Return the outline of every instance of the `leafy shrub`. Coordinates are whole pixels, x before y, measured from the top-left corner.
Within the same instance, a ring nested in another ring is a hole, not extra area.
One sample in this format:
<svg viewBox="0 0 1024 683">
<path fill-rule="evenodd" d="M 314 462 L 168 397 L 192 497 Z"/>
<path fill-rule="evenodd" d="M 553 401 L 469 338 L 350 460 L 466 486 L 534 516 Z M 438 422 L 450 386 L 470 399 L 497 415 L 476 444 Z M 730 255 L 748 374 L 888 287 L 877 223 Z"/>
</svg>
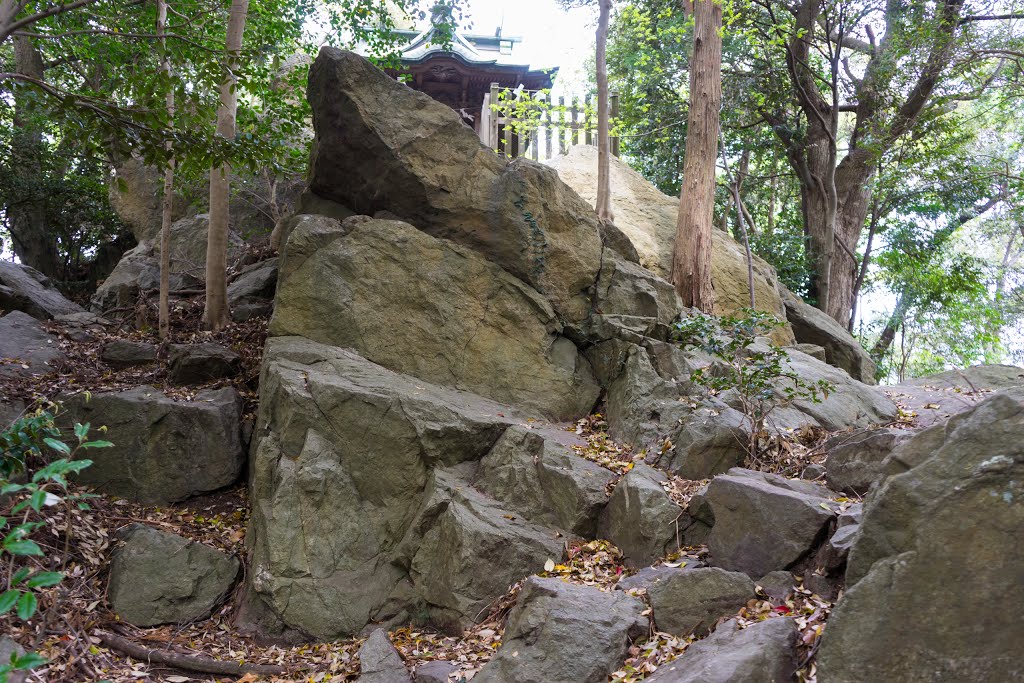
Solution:
<svg viewBox="0 0 1024 683">
<path fill-rule="evenodd" d="M 69 445 L 55 421 L 57 408 L 53 406 L 20 418 L 0 433 L 0 566 L 8 567 L 6 586 L 0 586 L 0 617 L 13 610 L 17 618 L 28 621 L 38 610 L 37 590 L 58 585 L 64 577 L 60 571 L 44 571 L 41 567 L 62 566 L 66 558 L 47 558 L 42 548 L 30 537 L 48 524 L 42 512 L 44 507 L 63 506 L 68 517 L 75 506 L 86 510 L 85 496 L 69 493 L 67 477 L 88 467 L 92 461 L 76 458 L 80 451 L 111 446 L 109 441 L 88 439 L 90 424 L 75 424 L 73 430 L 74 446 Z M 46 661 L 35 653 L 27 653 L 0 664 L 0 683 L 6 683 L 11 672 L 36 668 Z"/>
<path fill-rule="evenodd" d="M 718 362 L 690 373 L 690 380 L 711 396 L 732 391 L 750 429 L 750 437 L 746 447 L 751 459 L 758 460 L 771 423 L 771 416 L 777 407 L 801 400 L 818 403 L 834 389 L 834 385 L 825 380 L 810 382 L 797 375 L 786 363 L 786 351 L 773 343 L 758 339 L 783 324 L 772 315 L 750 309 L 743 309 L 740 317 L 716 317 L 696 312 L 674 324 L 674 339 L 684 348 L 697 348 L 714 357 Z"/>
</svg>

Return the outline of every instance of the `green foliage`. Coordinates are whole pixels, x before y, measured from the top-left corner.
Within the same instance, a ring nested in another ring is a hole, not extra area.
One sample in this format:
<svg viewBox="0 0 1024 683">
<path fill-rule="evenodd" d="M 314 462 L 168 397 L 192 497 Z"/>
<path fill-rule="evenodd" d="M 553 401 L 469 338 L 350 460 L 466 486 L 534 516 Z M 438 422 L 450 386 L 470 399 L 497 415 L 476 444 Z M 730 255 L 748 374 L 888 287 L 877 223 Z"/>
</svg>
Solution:
<svg viewBox="0 0 1024 683">
<path fill-rule="evenodd" d="M 67 477 L 90 466 L 92 461 L 78 458 L 81 451 L 112 446 L 108 440 L 90 440 L 90 424 L 74 424 L 70 446 L 55 419 L 56 409 L 38 410 L 17 420 L 0 434 L 0 562 L 7 570 L 6 585 L 0 595 L 0 617 L 12 611 L 19 620 L 30 620 L 38 610 L 37 590 L 58 585 L 63 579 L 63 573 L 51 569 L 64 565 L 64 557 L 47 557 L 42 547 L 30 537 L 47 526 L 47 518 L 42 514 L 44 507 L 62 506 L 68 516 L 75 505 L 86 510 L 85 495 L 69 493 Z M 36 654 L 27 654 L 0 664 L 0 683 L 13 671 L 33 669 L 46 662 Z"/>
<path fill-rule="evenodd" d="M 810 382 L 802 378 L 786 364 L 787 354 L 781 347 L 760 338 L 783 324 L 772 315 L 750 309 L 743 309 L 741 317 L 715 317 L 696 312 L 675 323 L 673 338 L 684 348 L 698 349 L 712 356 L 717 362 L 692 372 L 689 380 L 712 396 L 728 393 L 735 398 L 750 430 L 747 452 L 755 461 L 759 459 L 764 441 L 770 437 L 771 417 L 776 408 L 800 400 L 818 403 L 834 389 L 834 385 L 825 380 Z"/>
</svg>

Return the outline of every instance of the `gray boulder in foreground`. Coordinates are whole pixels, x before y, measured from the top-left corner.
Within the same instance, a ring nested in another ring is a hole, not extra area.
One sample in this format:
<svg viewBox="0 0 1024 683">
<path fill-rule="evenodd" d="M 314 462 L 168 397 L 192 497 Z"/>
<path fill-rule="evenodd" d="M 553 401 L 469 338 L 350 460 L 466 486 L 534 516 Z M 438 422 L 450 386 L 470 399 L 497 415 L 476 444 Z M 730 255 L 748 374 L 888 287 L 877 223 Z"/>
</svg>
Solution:
<svg viewBox="0 0 1024 683">
<path fill-rule="evenodd" d="M 706 635 L 720 618 L 734 614 L 755 596 L 755 584 L 749 577 L 739 572 L 731 572 L 718 568 L 710 567 L 678 572 L 661 581 L 654 582 L 646 589 L 658 630 L 682 636 L 693 634 L 700 636 Z"/>
<path fill-rule="evenodd" d="M 713 510 L 714 524 L 707 542 L 710 552 L 710 560 L 713 565 L 759 577 L 776 570 L 790 569 L 810 555 L 817 545 L 825 540 L 824 535 L 836 515 L 830 505 L 828 489 L 809 482 L 789 479 L 777 475 L 735 468 L 726 474 L 715 477 L 709 485 L 705 498 Z"/>
<path fill-rule="evenodd" d="M 1020 542 L 1024 521 L 1024 389 L 1014 389 L 995 395 L 972 410 L 919 434 L 902 448 L 913 448 L 919 439 L 932 445 L 931 456 L 910 470 L 890 477 L 870 496 L 847 565 L 847 590 L 832 614 L 818 653 L 819 680 L 841 683 L 870 680 L 895 680 L 911 682 L 1007 681 L 1024 679 L 1024 660 L 1021 656 L 1024 626 L 1016 607 L 1024 604 L 1024 545 Z"/>
<path fill-rule="evenodd" d="M 673 502 L 662 486 L 666 479 L 663 473 L 643 463 L 636 463 L 632 470 L 622 477 L 617 484 L 599 522 L 599 534 L 620 548 L 627 564 L 634 567 L 646 566 L 675 550 L 682 544 L 682 534 L 690 523 L 690 518 L 678 505 Z"/>
<path fill-rule="evenodd" d="M 792 617 L 768 618 L 739 631 L 733 621 L 723 624 L 708 638 L 694 643 L 678 658 L 659 667 L 655 673 L 645 680 L 651 683 L 788 683 L 793 681 L 798 666 L 797 649 L 798 631 Z"/>
<path fill-rule="evenodd" d="M 125 391 L 96 393 L 87 401 L 85 395 L 79 393 L 65 401 L 66 420 L 90 424 L 95 428 L 106 426 L 107 430 L 103 437 L 114 444 L 111 448 L 91 449 L 84 455 L 94 462 L 78 475 L 78 482 L 96 487 L 101 492 L 147 504 L 165 504 L 222 488 L 236 482 L 241 473 L 245 458 L 240 434 L 241 402 L 238 393 L 232 388 L 199 392 L 191 401 L 175 401 L 150 385 Z"/>
<path fill-rule="evenodd" d="M 121 545 L 115 549 L 111 559 L 108 598 L 115 613 L 122 619 L 137 626 L 145 627 L 168 623 L 182 624 L 206 618 L 232 587 L 241 567 L 237 559 L 205 545 L 137 523 L 120 534 Z"/>
<path fill-rule="evenodd" d="M 645 607 L 640 600 L 621 592 L 604 592 L 594 587 L 570 584 L 558 578 L 527 578 L 514 609 L 509 616 L 501 647 L 493 658 L 472 680 L 480 683 L 604 683 L 626 658 L 631 642 L 647 633 L 649 622 L 643 614 Z"/>
<path fill-rule="evenodd" d="M 39 321 L 28 314 L 20 311 L 13 311 L 0 318 L 0 377 L 15 376 L 39 376 L 55 371 L 66 359 L 65 354 L 60 350 L 57 337 L 48 333 Z"/>
<path fill-rule="evenodd" d="M 360 666 L 360 676 L 357 683 L 412 683 L 412 679 L 400 655 L 389 639 L 388 633 L 383 629 L 376 629 L 367 639 L 358 651 Z"/>
</svg>

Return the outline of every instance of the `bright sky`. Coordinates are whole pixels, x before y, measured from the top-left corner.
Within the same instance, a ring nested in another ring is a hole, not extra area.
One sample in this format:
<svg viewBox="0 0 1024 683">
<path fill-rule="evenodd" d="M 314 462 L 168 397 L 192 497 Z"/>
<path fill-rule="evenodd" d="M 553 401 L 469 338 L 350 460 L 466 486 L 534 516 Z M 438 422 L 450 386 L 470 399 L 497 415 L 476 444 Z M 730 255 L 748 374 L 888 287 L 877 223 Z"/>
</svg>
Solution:
<svg viewBox="0 0 1024 683">
<path fill-rule="evenodd" d="M 566 88 L 570 91 L 583 91 L 583 65 L 594 51 L 597 10 L 596 5 L 564 11 L 555 0 L 468 0 L 468 18 L 472 25 L 468 33 L 492 34 L 501 25 L 503 35 L 523 38 L 523 42 L 516 46 L 513 55 L 534 68 L 560 66 L 560 74 L 557 80 L 558 89 Z"/>
</svg>

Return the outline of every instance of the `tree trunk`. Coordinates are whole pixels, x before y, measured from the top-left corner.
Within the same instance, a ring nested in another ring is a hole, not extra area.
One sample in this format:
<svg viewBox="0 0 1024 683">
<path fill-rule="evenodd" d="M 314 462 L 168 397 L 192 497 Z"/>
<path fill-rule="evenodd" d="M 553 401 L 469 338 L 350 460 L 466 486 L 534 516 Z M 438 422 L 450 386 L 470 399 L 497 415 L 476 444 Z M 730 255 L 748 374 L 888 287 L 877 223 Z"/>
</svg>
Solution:
<svg viewBox="0 0 1024 683">
<path fill-rule="evenodd" d="M 218 331 L 226 327 L 230 320 L 227 301 L 227 284 L 226 279 L 229 220 L 230 165 L 226 162 L 219 167 L 211 168 L 210 179 L 209 223 L 206 270 L 206 302 L 203 322 L 206 329 Z M 235 72 L 239 61 L 249 0 L 232 0 L 226 36 L 225 78 L 221 85 L 216 134 L 228 139 L 234 139 L 237 101 Z"/>
<path fill-rule="evenodd" d="M 161 339 L 166 339 L 169 333 L 169 288 L 170 266 L 170 238 L 173 208 L 173 192 L 175 161 L 172 150 L 172 143 L 169 139 L 165 146 L 170 154 L 165 171 L 162 204 L 162 215 L 160 249 L 159 320 L 159 335 Z M 169 127 L 173 129 L 175 108 L 174 99 L 174 87 L 170 81 L 171 69 L 169 56 L 166 52 L 166 42 L 165 38 L 168 6 L 166 0 L 157 0 L 157 33 L 160 37 L 161 48 L 163 52 L 161 59 L 161 66 L 168 78 L 166 105 Z"/>
<path fill-rule="evenodd" d="M 612 220 L 610 205 L 610 150 L 609 95 L 606 52 L 609 21 L 612 0 L 599 0 L 600 10 L 596 41 L 596 75 L 598 95 L 598 180 L 597 184 L 596 213 L 601 220 Z"/>
<path fill-rule="evenodd" d="M 35 186 L 43 181 L 43 131 L 33 118 L 31 86 L 24 85 L 15 95 L 14 130 L 11 145 L 12 166 L 17 169 L 20 176 L 28 181 L 29 190 L 20 200 L 5 207 L 15 254 L 23 264 L 33 267 L 47 276 L 59 280 L 64 279 L 64 272 L 58 257 L 56 241 L 49 231 L 46 221 L 46 196 Z M 13 40 L 15 69 L 20 74 L 40 81 L 44 76 L 44 67 L 41 56 L 30 38 L 26 36 L 15 36 Z"/>
<path fill-rule="evenodd" d="M 722 7 L 716 0 L 696 0 L 693 5 L 694 21 L 694 45 L 690 74 L 690 102 L 681 194 L 673 259 L 673 282 L 684 304 L 708 313 L 713 311 L 714 298 L 711 277 L 712 228 L 714 207 L 715 179 L 721 98 Z"/>
</svg>

